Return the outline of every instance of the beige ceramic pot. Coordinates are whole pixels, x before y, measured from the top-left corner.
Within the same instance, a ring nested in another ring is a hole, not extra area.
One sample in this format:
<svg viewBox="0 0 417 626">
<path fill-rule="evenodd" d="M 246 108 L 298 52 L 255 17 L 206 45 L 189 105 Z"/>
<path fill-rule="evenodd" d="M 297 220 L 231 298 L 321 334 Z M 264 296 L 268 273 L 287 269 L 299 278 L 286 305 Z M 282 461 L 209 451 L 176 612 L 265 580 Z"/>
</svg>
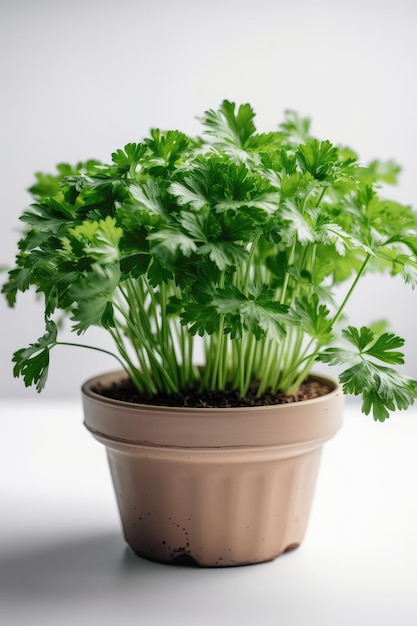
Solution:
<svg viewBox="0 0 417 626">
<path fill-rule="evenodd" d="M 194 562 L 202 566 L 229 566 L 264 562 L 300 545 L 306 530 L 323 444 L 336 433 L 342 423 L 343 395 L 337 383 L 325 379 L 334 388 L 327 396 L 292 404 L 250 408 L 212 409 L 172 408 L 132 404 L 109 399 L 100 395 L 100 391 L 125 375 L 119 372 L 91 379 L 82 387 L 86 427 L 106 448 L 126 540 L 135 553 L 149 559 L 169 563 Z"/>
</svg>

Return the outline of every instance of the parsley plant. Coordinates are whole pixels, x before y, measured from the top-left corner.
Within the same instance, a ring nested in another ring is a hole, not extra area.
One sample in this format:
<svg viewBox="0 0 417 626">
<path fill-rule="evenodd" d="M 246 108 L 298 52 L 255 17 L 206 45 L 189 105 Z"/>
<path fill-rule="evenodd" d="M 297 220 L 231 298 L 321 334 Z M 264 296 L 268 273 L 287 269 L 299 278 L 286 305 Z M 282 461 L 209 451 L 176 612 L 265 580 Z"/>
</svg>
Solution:
<svg viewBox="0 0 417 626">
<path fill-rule="evenodd" d="M 63 313 L 72 320 L 72 329 L 80 336 L 92 325 L 104 327 L 113 338 L 118 359 L 140 392 L 151 394 L 160 391 L 174 393 L 199 381 L 200 388 L 222 389 L 230 383 L 244 397 L 252 381 L 258 381 L 258 395 L 269 389 L 290 393 L 307 377 L 315 361 L 348 367 L 339 377 L 345 392 L 363 395 L 363 411 L 382 422 L 391 410 L 408 408 L 417 396 L 417 383 L 389 366 L 403 363 L 402 339 L 390 333 L 348 326 L 340 334 L 350 347 L 338 344 L 337 336 L 344 308 L 360 278 L 369 270 L 401 274 L 413 288 L 417 283 L 417 217 L 409 207 L 379 197 L 378 182 L 394 183 L 399 170 L 396 164 L 375 162 L 363 167 L 353 150 L 311 137 L 309 121 L 289 110 L 277 132 L 257 133 L 252 107 L 224 101 L 218 109 L 203 114 L 204 138 L 191 138 L 180 132 L 155 129 L 140 143 L 131 143 L 113 153 L 109 165 L 92 160 L 72 166 L 60 163 L 54 175 L 39 174 L 31 190 L 35 202 L 20 216 L 26 227 L 20 242 L 16 265 L 2 289 L 12 307 L 17 293 L 33 286 L 45 298 L 46 334 L 28 348 L 17 351 L 13 358 L 15 375 L 42 390 L 47 377 L 50 349 L 59 344 L 54 316 Z M 205 358 L 202 368 L 197 368 L 193 358 L 196 335 L 203 339 Z M 346 296 L 341 303 L 334 302 L 333 287 L 346 283 Z"/>
</svg>

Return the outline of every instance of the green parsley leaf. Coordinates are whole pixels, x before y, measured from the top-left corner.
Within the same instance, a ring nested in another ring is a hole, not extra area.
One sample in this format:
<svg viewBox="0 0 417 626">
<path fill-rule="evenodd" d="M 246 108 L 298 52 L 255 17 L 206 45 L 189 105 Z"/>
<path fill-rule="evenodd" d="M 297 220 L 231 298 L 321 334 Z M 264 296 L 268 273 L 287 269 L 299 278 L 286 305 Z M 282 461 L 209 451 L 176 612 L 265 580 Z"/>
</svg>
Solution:
<svg viewBox="0 0 417 626">
<path fill-rule="evenodd" d="M 148 179 L 144 185 L 143 185 L 138 182 L 132 182 L 129 186 L 129 190 L 138 207 L 149 212 L 150 213 L 161 217 L 165 220 L 166 216 L 166 211 L 161 198 L 161 191 L 157 183 L 152 179 Z"/>
<path fill-rule="evenodd" d="M 362 410 L 367 415 L 372 410 L 375 421 L 383 421 L 389 417 L 389 411 L 405 409 L 412 405 L 417 397 L 417 381 L 409 378 L 396 371 L 381 364 L 381 362 L 393 364 L 400 364 L 404 363 L 403 354 L 395 349 L 405 344 L 403 339 L 391 333 L 384 333 L 378 337 L 370 328 L 364 327 L 358 329 L 350 326 L 341 333 L 356 349 L 352 350 L 336 348 L 328 348 L 318 355 L 317 360 L 333 365 L 342 364 L 351 366 L 340 374 L 339 378 L 345 393 L 357 395 L 362 394 L 363 399 Z"/>
<path fill-rule="evenodd" d="M 182 133 L 178 131 L 162 131 L 159 129 L 151 129 L 151 138 L 145 139 L 145 143 L 151 151 L 151 156 L 149 160 L 149 165 L 154 168 L 161 167 L 163 172 L 165 167 L 171 167 L 180 159 L 184 157 L 191 141 Z M 160 173 L 157 168 L 154 173 Z"/>
<path fill-rule="evenodd" d="M 183 232 L 177 230 L 173 227 L 162 228 L 148 235 L 148 240 L 158 242 L 150 247 L 151 255 L 158 257 L 162 264 L 168 266 L 174 262 L 178 257 L 180 253 L 187 258 L 193 253 L 197 251 L 197 246 L 194 240 Z"/>
<path fill-rule="evenodd" d="M 69 292 L 72 299 L 76 304 L 71 317 L 74 323 L 73 328 L 78 334 L 85 332 L 90 326 L 95 325 L 102 326 L 105 328 L 114 327 L 113 303 L 112 303 L 113 295 L 118 286 L 120 279 L 120 272 L 119 265 L 107 265 L 105 268 L 95 263 L 88 274 L 79 279 L 78 283 L 71 286 Z"/>
<path fill-rule="evenodd" d="M 256 128 L 253 122 L 255 115 L 253 110 L 249 104 L 241 104 L 236 112 L 236 105 L 228 100 L 224 100 L 217 111 L 211 110 L 206 111 L 201 121 L 207 128 L 206 133 L 212 135 L 219 141 L 226 144 L 230 144 L 243 151 L 249 139 L 255 132 Z"/>
<path fill-rule="evenodd" d="M 15 377 L 22 376 L 26 387 L 35 384 L 38 392 L 42 391 L 47 380 L 49 364 L 49 350 L 56 344 L 57 330 L 55 323 L 49 319 L 46 324 L 46 333 L 34 343 L 27 348 L 18 350 L 14 353 L 13 360 L 15 364 L 13 371 Z"/>
<path fill-rule="evenodd" d="M 183 310 L 180 315 L 182 325 L 187 327 L 189 333 L 193 336 L 197 334 L 201 336 L 207 335 L 211 335 L 219 329 L 220 317 L 214 306 L 202 306 L 200 303 L 192 302 L 185 305 Z"/>
<path fill-rule="evenodd" d="M 199 210 L 209 203 L 207 196 L 202 188 L 197 182 L 190 178 L 185 178 L 184 184 L 176 182 L 171 184 L 168 191 L 177 198 L 176 199 L 179 205 L 189 205 L 192 209 Z"/>
<path fill-rule="evenodd" d="M 68 231 L 68 239 L 73 250 L 76 242 L 79 242 L 82 246 L 84 254 L 94 260 L 104 264 L 111 264 L 119 260 L 120 256 L 119 243 L 124 231 L 117 226 L 115 218 L 108 216 L 103 220 L 91 222 L 87 220 Z"/>
<path fill-rule="evenodd" d="M 125 146 L 123 150 L 119 149 L 111 155 L 113 163 L 117 166 L 117 172 L 122 175 L 128 173 L 133 167 L 133 169 L 139 164 L 147 149 L 146 144 L 130 143 Z"/>
<path fill-rule="evenodd" d="M 305 297 L 301 299 L 297 299 L 293 308 L 293 313 L 296 319 L 299 320 L 306 333 L 313 338 L 318 340 L 321 346 L 327 343 L 331 340 L 333 335 L 332 330 L 332 322 L 329 318 L 329 309 L 323 304 L 319 303 L 318 295 L 316 293 L 309 297 Z"/>
<path fill-rule="evenodd" d="M 310 130 L 311 122 L 310 118 L 303 118 L 296 112 L 292 110 L 285 110 L 285 121 L 280 125 L 280 129 L 283 135 L 287 137 L 289 141 L 297 145 L 300 143 L 306 143 L 310 138 L 309 134 Z"/>
<path fill-rule="evenodd" d="M 146 254 L 138 253 L 121 259 L 120 263 L 120 267 L 122 274 L 129 275 L 134 278 L 138 278 L 146 273 L 148 269 L 151 260 L 151 256 Z"/>
<path fill-rule="evenodd" d="M 7 299 L 9 306 L 13 307 L 16 301 L 17 292 L 23 292 L 27 290 L 31 283 L 31 273 L 29 269 L 25 267 L 17 267 L 9 271 L 9 279 L 2 287 L 2 293 L 6 294 Z"/>
<path fill-rule="evenodd" d="M 375 181 L 380 181 L 389 184 L 395 185 L 398 181 L 398 176 L 401 172 L 401 168 L 398 164 L 391 160 L 386 162 L 384 162 L 377 160 L 375 160 L 368 164 L 367 173 L 371 174 L 371 175 Z"/>
<path fill-rule="evenodd" d="M 288 313 L 289 307 L 273 300 L 274 294 L 266 285 L 259 286 L 252 285 L 248 296 L 244 295 L 236 286 L 230 285 L 225 288 L 218 288 L 211 302 L 219 314 L 228 316 L 228 323 L 236 330 L 241 325 L 258 339 L 263 336 L 267 336 L 276 341 L 285 336 L 286 332 L 284 324 L 288 319 Z"/>
<path fill-rule="evenodd" d="M 333 181 L 335 165 L 338 160 L 338 153 L 336 148 L 328 140 L 321 142 L 315 139 L 313 139 L 308 142 L 299 146 L 296 152 L 296 158 L 301 170 L 305 173 L 310 173 L 316 179 L 322 181 Z"/>
</svg>

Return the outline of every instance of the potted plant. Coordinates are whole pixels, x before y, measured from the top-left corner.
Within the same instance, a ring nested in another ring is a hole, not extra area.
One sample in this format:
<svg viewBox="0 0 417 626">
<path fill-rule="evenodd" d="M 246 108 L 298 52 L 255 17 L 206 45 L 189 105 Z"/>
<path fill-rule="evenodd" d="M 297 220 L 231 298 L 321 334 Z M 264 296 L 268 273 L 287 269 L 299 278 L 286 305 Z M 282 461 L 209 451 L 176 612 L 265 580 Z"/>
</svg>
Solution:
<svg viewBox="0 0 417 626">
<path fill-rule="evenodd" d="M 204 137 L 192 138 L 180 132 L 155 130 L 141 143 L 131 143 L 113 153 L 110 165 L 91 160 L 74 165 L 60 164 L 55 175 L 39 174 L 31 190 L 36 202 L 20 217 L 27 226 L 19 244 L 17 262 L 2 290 L 13 307 L 17 293 L 34 286 L 45 302 L 46 332 L 39 340 L 14 354 L 14 374 L 41 391 L 46 382 L 51 348 L 59 344 L 57 314 L 70 318 L 74 332 L 81 336 L 92 324 L 105 328 L 112 338 L 121 370 L 88 381 L 83 388 L 86 427 L 106 445 L 126 539 L 136 553 L 160 561 L 192 560 L 202 565 L 228 565 L 266 561 L 300 544 L 305 532 L 322 445 L 341 426 L 342 392 L 363 396 L 362 411 L 383 422 L 392 410 L 408 408 L 416 397 L 417 383 L 392 367 L 403 363 L 402 339 L 380 327 L 342 327 L 345 307 L 360 279 L 368 271 L 399 273 L 414 287 L 417 282 L 417 218 L 411 208 L 380 197 L 378 182 L 394 183 L 399 169 L 392 163 L 360 164 L 354 151 L 311 137 L 309 121 L 289 111 L 277 132 L 257 133 L 252 107 L 224 101 L 217 111 L 209 110 L 203 115 Z M 338 382 L 311 374 L 316 361 L 344 367 Z M 335 302 L 334 287 L 345 290 L 341 302 Z"/>
</svg>

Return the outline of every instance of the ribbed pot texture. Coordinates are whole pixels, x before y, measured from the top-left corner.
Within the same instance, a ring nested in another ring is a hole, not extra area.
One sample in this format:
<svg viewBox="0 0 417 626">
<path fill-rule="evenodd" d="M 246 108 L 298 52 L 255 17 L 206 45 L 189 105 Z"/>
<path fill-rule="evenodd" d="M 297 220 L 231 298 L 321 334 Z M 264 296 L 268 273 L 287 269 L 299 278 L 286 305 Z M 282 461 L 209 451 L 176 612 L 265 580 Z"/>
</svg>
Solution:
<svg viewBox="0 0 417 626">
<path fill-rule="evenodd" d="M 195 563 L 202 566 L 231 566 L 264 562 L 300 545 L 306 531 L 323 444 L 336 433 L 342 423 L 343 393 L 335 381 L 324 379 L 334 389 L 326 396 L 293 404 L 223 409 L 201 409 L 139 405 L 110 399 L 100 395 L 100 390 L 125 376 L 121 371 L 91 379 L 82 387 L 86 427 L 106 448 L 126 541 L 135 553 L 148 559 L 170 563 Z"/>
</svg>

